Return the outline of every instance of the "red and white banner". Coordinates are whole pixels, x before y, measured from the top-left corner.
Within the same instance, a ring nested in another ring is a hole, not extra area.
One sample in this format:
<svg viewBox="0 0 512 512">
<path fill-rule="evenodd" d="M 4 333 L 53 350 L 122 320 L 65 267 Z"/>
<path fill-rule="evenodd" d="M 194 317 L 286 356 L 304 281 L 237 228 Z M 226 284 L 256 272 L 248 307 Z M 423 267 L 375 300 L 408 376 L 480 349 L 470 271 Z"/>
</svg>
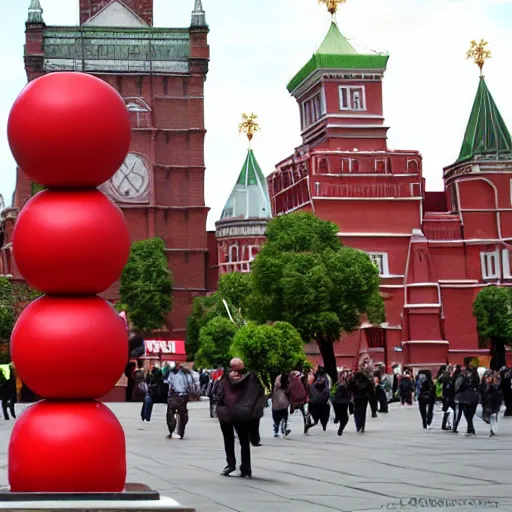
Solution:
<svg viewBox="0 0 512 512">
<path fill-rule="evenodd" d="M 182 340 L 144 340 L 145 348 L 145 355 L 148 356 L 169 355 L 186 355 L 185 346 L 185 342 Z"/>
</svg>

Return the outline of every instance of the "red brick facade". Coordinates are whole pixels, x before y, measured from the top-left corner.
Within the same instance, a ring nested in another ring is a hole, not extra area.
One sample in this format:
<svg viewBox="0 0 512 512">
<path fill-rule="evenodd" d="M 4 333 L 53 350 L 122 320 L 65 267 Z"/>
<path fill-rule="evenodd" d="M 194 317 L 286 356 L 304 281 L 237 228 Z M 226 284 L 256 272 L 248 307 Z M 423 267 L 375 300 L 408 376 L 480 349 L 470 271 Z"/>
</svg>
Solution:
<svg viewBox="0 0 512 512">
<path fill-rule="evenodd" d="M 146 22 L 149 26 L 153 26 L 153 0 L 122 0 L 122 3 L 125 5 Z M 111 2 L 111 0 L 80 0 L 79 10 L 80 8 L 80 24 L 82 25 L 95 15 Z"/>
<path fill-rule="evenodd" d="M 206 293 L 207 236 L 206 229 L 207 208 L 204 201 L 204 139 L 206 134 L 204 119 L 204 84 L 208 70 L 209 48 L 207 41 L 208 26 L 196 26 L 186 29 L 165 29 L 143 28 L 153 40 L 168 49 L 166 54 L 144 53 L 148 49 L 135 37 L 127 50 L 125 43 L 131 32 L 130 28 L 104 28 L 108 35 L 117 30 L 124 39 L 113 41 L 106 37 L 103 44 L 97 25 L 93 36 L 88 37 L 86 27 L 78 34 L 74 28 L 47 26 L 43 23 L 27 23 L 26 33 L 25 64 L 29 81 L 54 70 L 82 70 L 78 66 L 106 81 L 125 98 L 132 120 L 132 141 L 129 157 L 143 172 L 145 182 L 135 196 L 124 199 L 113 181 L 99 187 L 117 202 L 125 214 L 133 241 L 159 236 L 165 241 L 169 265 L 174 281 L 174 307 L 167 324 L 171 337 L 183 338 L 193 296 Z M 5 239 L 2 254 L 2 274 L 19 277 L 12 261 L 9 242 L 16 213 L 33 194 L 33 185 L 18 168 L 12 211 L 4 220 Z M 152 26 L 152 0 L 127 0 L 123 3 Z M 96 0 L 80 0 L 81 24 L 109 2 Z M 83 54 L 71 64 L 66 46 L 73 46 L 72 51 L 77 51 L 77 41 L 86 46 Z M 118 283 L 105 293 L 106 298 L 114 300 L 118 298 Z M 43 50 L 45 41 L 51 53 L 46 55 Z"/>
</svg>

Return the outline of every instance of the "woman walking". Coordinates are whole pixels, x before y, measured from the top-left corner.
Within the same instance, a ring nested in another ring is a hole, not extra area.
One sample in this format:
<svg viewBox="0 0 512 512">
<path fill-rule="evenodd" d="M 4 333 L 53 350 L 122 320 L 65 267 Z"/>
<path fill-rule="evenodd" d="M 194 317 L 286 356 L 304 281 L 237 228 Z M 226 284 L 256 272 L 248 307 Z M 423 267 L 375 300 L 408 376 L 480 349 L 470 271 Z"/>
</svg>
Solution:
<svg viewBox="0 0 512 512">
<path fill-rule="evenodd" d="M 330 413 L 330 403 L 329 405 L 330 393 L 329 382 L 326 375 L 323 372 L 319 371 L 309 389 L 309 411 L 308 422 L 305 429 L 306 434 L 309 430 L 320 422 L 324 431 L 326 431 Z M 312 417 L 314 423 L 310 422 Z"/>
<path fill-rule="evenodd" d="M 338 423 L 339 425 L 337 434 L 341 436 L 349 420 L 349 407 L 351 404 L 351 394 L 348 385 L 346 372 L 341 372 L 339 375 L 339 380 L 333 387 L 331 395 L 331 400 L 335 414 L 334 424 Z"/>
<path fill-rule="evenodd" d="M 490 437 L 496 436 L 497 430 L 497 424 L 502 402 L 502 397 L 496 377 L 492 371 L 488 369 L 483 376 L 483 388 L 481 404 L 482 405 L 483 413 L 482 419 L 490 425 Z"/>
<path fill-rule="evenodd" d="M 426 429 L 430 429 L 433 418 L 434 408 L 436 396 L 435 387 L 430 370 L 421 370 L 418 374 L 418 399 L 419 409 L 422 420 L 423 428 Z"/>
<path fill-rule="evenodd" d="M 286 373 L 282 373 L 279 380 L 276 384 L 272 397 L 272 414 L 274 425 L 274 437 L 279 437 L 281 433 L 284 436 L 288 436 L 290 432 L 288 428 L 288 410 L 290 403 L 288 394 L 289 380 L 289 375 Z"/>
<path fill-rule="evenodd" d="M 360 356 L 359 365 L 359 371 L 356 372 L 351 379 L 349 388 L 351 392 L 354 406 L 354 417 L 356 425 L 356 429 L 358 433 L 365 433 L 366 415 L 367 407 L 371 396 L 374 391 L 374 386 L 372 380 L 372 372 L 368 371 L 371 369 L 371 360 L 368 354 L 364 353 Z"/>
</svg>

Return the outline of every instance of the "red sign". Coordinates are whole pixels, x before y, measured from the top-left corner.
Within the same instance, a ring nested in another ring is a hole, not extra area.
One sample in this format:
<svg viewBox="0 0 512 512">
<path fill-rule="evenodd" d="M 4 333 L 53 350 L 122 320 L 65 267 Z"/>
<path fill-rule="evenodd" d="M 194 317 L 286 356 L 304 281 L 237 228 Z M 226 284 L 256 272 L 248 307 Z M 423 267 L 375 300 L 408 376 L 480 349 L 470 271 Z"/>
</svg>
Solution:
<svg viewBox="0 0 512 512">
<path fill-rule="evenodd" d="M 166 355 L 170 355 L 174 354 L 179 355 L 186 355 L 185 346 L 185 342 L 182 340 L 144 340 L 145 346 L 145 356 Z"/>
</svg>

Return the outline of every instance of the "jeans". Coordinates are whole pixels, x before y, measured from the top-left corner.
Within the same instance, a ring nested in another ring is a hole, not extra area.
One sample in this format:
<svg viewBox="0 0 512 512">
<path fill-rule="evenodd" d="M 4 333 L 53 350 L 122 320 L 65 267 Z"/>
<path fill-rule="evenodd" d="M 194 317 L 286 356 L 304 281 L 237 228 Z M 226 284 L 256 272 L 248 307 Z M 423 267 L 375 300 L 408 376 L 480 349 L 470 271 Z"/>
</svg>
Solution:
<svg viewBox="0 0 512 512">
<path fill-rule="evenodd" d="M 3 400 L 2 401 L 2 409 L 5 421 L 6 420 L 10 420 L 8 410 L 8 407 L 13 418 L 16 418 L 15 410 L 14 406 L 15 402 L 15 400 L 11 399 L 5 399 Z"/>
<path fill-rule="evenodd" d="M 354 398 L 354 417 L 356 425 L 357 432 L 364 432 L 365 428 L 366 418 L 366 414 L 368 403 L 368 398 Z"/>
<path fill-rule="evenodd" d="M 187 395 L 182 396 L 173 394 L 168 397 L 167 418 L 167 424 L 169 431 L 169 436 L 172 436 L 176 428 L 177 424 L 176 415 L 179 415 L 178 436 L 183 437 L 184 436 L 186 424 L 188 423 L 188 411 L 187 407 L 189 396 Z"/>
<path fill-rule="evenodd" d="M 223 435 L 227 466 L 233 469 L 237 468 L 236 467 L 235 442 L 235 430 L 241 446 L 241 466 L 240 468 L 243 473 L 251 472 L 250 436 L 250 426 L 249 422 L 237 423 L 220 423 L 221 429 Z"/>
<path fill-rule="evenodd" d="M 433 418 L 434 408 L 435 402 L 432 398 L 428 397 L 424 397 L 420 395 L 418 399 L 419 408 L 423 424 L 423 428 L 426 428 L 431 425 Z"/>
<path fill-rule="evenodd" d="M 349 420 L 349 411 L 348 413 L 349 403 L 343 403 L 341 404 L 333 404 L 335 415 L 335 421 L 337 420 L 339 423 L 338 434 L 342 434 Z"/>
<path fill-rule="evenodd" d="M 282 409 L 280 410 L 272 410 L 272 414 L 274 425 L 274 434 L 278 434 L 280 432 L 285 433 L 287 429 L 288 417 L 288 409 Z"/>
<path fill-rule="evenodd" d="M 457 431 L 458 426 L 463 414 L 464 414 L 467 424 L 467 433 L 474 434 L 475 432 L 473 422 L 473 418 L 475 414 L 476 410 L 476 404 L 463 404 L 457 403 L 455 410 L 453 430 Z"/>
<path fill-rule="evenodd" d="M 153 401 L 151 397 L 152 396 L 146 396 L 142 405 L 141 412 L 141 416 L 143 421 L 150 421 L 153 407 Z"/>
<path fill-rule="evenodd" d="M 490 432 L 496 434 L 498 429 L 498 423 L 499 413 L 493 413 L 491 414 L 490 415 Z"/>
</svg>

